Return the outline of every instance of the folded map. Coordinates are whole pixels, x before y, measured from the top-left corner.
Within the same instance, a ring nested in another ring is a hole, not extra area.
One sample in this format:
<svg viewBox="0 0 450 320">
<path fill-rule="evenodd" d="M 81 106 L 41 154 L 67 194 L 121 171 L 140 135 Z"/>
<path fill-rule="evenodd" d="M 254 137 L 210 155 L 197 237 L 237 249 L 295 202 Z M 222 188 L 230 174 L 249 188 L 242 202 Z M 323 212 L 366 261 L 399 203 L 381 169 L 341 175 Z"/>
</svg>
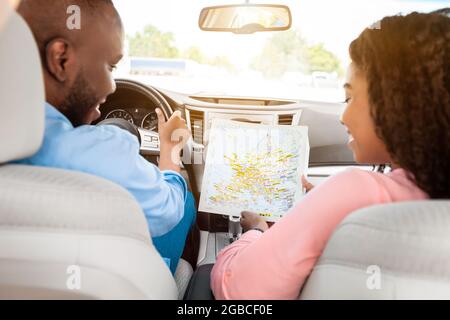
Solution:
<svg viewBox="0 0 450 320">
<path fill-rule="evenodd" d="M 214 119 L 211 128 L 207 150 L 206 162 L 202 186 L 199 210 L 205 212 L 233 216 L 239 216 L 242 211 L 253 211 L 264 217 L 269 221 L 277 221 L 291 209 L 300 198 L 303 193 L 300 177 L 307 170 L 309 158 L 309 151 L 308 128 L 300 126 L 267 125 L 248 123 L 219 119 Z"/>
</svg>

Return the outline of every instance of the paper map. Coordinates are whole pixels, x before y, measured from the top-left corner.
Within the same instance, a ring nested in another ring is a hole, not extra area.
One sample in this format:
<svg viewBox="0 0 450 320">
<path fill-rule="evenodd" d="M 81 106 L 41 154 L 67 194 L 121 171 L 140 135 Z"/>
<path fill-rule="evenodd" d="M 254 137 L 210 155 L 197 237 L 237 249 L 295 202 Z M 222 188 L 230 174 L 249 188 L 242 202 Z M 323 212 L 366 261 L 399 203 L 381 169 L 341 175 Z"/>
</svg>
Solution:
<svg viewBox="0 0 450 320">
<path fill-rule="evenodd" d="M 300 178 L 307 168 L 309 157 L 308 128 L 299 126 L 275 126 L 245 123 L 219 119 L 214 119 L 212 125 L 209 140 L 199 210 L 224 215 L 240 216 L 241 211 L 247 210 L 255 212 L 266 218 L 267 221 L 277 221 L 292 208 L 302 194 L 302 189 Z"/>
</svg>

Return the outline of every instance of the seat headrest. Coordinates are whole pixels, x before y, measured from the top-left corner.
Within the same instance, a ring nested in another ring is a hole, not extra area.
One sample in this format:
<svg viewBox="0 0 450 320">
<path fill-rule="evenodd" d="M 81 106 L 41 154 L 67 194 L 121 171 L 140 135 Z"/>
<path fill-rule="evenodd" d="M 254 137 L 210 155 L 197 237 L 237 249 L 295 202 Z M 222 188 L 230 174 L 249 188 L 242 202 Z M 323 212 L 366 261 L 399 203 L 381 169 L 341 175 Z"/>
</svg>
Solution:
<svg viewBox="0 0 450 320">
<path fill-rule="evenodd" d="M 31 31 L 24 20 L 10 7 L 11 13 L 6 15 L 7 20 L 0 29 L 0 160 L 0 164 L 28 157 L 36 152 L 41 145 L 44 131 L 45 109 L 45 92 L 39 52 Z"/>
</svg>

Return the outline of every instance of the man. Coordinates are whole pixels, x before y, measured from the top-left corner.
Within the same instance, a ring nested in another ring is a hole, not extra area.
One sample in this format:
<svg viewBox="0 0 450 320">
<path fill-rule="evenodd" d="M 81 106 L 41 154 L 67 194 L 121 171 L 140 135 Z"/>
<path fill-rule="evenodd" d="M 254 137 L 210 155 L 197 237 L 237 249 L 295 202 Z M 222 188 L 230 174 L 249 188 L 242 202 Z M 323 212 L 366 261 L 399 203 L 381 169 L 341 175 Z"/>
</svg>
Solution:
<svg viewBox="0 0 450 320">
<path fill-rule="evenodd" d="M 174 131 L 187 130 L 186 124 L 177 111 L 166 123 L 162 111 L 158 110 L 161 151 L 159 168 L 148 162 L 139 155 L 139 146 L 137 138 L 125 131 L 112 126 L 97 127 L 89 125 L 100 117 L 99 107 L 116 88 L 112 72 L 122 57 L 124 35 L 121 20 L 111 0 L 23 0 L 18 9 L 33 31 L 41 54 L 46 91 L 46 129 L 43 145 L 37 154 L 21 163 L 80 171 L 108 179 L 126 188 L 139 202 L 145 214 L 153 241 L 160 254 L 169 261 L 170 269 L 174 273 L 185 244 L 187 234 L 195 219 L 195 208 L 192 196 L 188 191 L 186 182 L 180 174 L 180 154 L 173 150 L 178 150 L 180 142 L 171 140 Z M 80 8 L 80 29 L 69 28 L 67 22 L 69 16 L 68 7 L 75 5 Z"/>
</svg>

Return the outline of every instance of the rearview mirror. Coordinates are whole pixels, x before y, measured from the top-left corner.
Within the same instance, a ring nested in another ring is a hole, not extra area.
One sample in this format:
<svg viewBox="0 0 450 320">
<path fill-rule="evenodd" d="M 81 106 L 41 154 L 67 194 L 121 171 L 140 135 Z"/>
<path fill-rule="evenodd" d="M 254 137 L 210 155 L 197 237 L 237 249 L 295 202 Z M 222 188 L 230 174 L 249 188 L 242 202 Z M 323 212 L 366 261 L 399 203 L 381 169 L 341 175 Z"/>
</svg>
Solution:
<svg viewBox="0 0 450 320">
<path fill-rule="evenodd" d="M 251 34 L 256 32 L 275 31 L 282 31 L 287 30 L 291 27 L 292 21 L 291 11 L 288 6 L 281 5 L 259 4 L 243 4 L 241 5 L 230 5 L 207 7 L 201 11 L 199 19 L 199 26 L 201 30 L 206 31 L 232 32 L 236 34 Z"/>
</svg>

